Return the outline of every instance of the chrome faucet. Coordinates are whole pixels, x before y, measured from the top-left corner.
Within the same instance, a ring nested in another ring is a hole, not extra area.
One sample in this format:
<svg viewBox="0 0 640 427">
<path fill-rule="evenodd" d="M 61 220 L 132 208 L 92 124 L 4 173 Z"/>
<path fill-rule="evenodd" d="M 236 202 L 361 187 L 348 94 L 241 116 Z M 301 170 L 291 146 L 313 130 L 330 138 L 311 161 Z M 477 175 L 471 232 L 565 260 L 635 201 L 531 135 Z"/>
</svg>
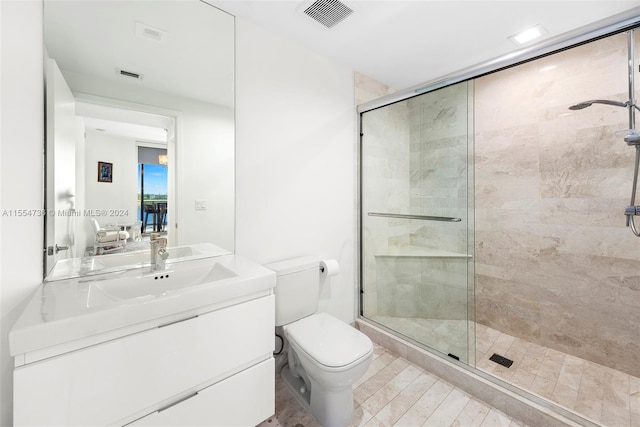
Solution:
<svg viewBox="0 0 640 427">
<path fill-rule="evenodd" d="M 160 270 L 164 269 L 166 265 L 166 261 L 169 256 L 167 249 L 167 238 L 161 238 L 158 233 L 153 233 L 150 237 L 150 244 L 151 248 L 150 253 L 151 268 L 154 270 Z"/>
</svg>

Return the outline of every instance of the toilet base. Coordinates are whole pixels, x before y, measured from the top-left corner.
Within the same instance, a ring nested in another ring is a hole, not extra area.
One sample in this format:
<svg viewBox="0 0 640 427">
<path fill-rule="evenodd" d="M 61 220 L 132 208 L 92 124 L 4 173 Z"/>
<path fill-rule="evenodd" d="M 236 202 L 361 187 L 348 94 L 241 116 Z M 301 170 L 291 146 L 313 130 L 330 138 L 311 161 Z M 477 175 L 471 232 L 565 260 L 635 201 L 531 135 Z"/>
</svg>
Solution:
<svg viewBox="0 0 640 427">
<path fill-rule="evenodd" d="M 296 377 L 291 374 L 288 364 L 281 369 L 281 377 L 298 402 L 302 404 L 305 409 L 309 411 L 320 424 L 324 427 L 346 427 L 352 422 L 354 412 L 353 393 L 351 385 L 343 389 L 330 391 L 324 390 L 311 379 L 311 389 L 315 388 L 315 393 L 312 394 L 310 389 L 305 384 L 302 378 Z"/>
<path fill-rule="evenodd" d="M 285 364 L 281 370 L 281 377 L 288 388 L 297 400 L 307 411 L 311 412 L 310 403 L 310 389 L 305 384 L 302 378 L 296 377 L 292 375 L 288 364 Z M 304 388 L 304 392 L 302 391 Z"/>
</svg>

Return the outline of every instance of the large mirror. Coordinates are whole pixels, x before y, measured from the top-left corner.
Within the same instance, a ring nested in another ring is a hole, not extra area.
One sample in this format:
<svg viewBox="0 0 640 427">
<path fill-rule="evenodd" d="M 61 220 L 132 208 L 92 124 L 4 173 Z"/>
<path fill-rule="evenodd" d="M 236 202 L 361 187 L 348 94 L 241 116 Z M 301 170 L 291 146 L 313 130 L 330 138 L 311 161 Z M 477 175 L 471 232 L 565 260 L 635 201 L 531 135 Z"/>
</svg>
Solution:
<svg viewBox="0 0 640 427">
<path fill-rule="evenodd" d="M 211 243 L 226 253 L 234 252 L 234 17 L 204 2 L 197 0 L 70 1 L 44 0 L 45 77 L 46 95 L 45 276 L 56 266 L 81 258 L 85 260 L 149 249 L 150 236 L 166 238 L 170 247 Z M 69 276 L 79 273 L 69 269 Z"/>
</svg>

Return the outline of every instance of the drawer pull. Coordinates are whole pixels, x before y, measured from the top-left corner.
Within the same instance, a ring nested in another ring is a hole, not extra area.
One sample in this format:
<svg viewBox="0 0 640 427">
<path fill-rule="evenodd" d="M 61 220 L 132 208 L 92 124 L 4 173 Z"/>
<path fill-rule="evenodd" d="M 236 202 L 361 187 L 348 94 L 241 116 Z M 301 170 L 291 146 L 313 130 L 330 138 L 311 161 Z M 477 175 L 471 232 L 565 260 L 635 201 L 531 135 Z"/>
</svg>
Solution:
<svg viewBox="0 0 640 427">
<path fill-rule="evenodd" d="M 159 413 L 164 411 L 185 401 L 194 397 L 198 395 L 198 392 L 196 392 L 192 394 L 182 398 L 176 401 L 171 403 L 164 407 L 159 409 L 157 412 Z"/>
<path fill-rule="evenodd" d="M 165 327 L 179 323 L 197 318 L 199 316 L 197 315 L 190 317 L 167 323 L 168 324 L 159 325 L 158 328 L 162 328 Z"/>
</svg>

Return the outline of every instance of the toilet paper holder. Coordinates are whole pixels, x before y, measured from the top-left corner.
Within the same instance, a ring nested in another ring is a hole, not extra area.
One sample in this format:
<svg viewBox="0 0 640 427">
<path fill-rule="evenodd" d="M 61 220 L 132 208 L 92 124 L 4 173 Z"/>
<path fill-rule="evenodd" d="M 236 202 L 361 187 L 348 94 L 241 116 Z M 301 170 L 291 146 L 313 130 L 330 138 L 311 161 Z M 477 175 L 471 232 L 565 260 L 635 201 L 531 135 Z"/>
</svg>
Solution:
<svg viewBox="0 0 640 427">
<path fill-rule="evenodd" d="M 327 260 L 320 260 L 319 266 L 320 274 L 324 276 L 333 276 L 338 274 L 339 270 L 339 265 L 337 260 L 333 259 L 329 259 Z"/>
</svg>

